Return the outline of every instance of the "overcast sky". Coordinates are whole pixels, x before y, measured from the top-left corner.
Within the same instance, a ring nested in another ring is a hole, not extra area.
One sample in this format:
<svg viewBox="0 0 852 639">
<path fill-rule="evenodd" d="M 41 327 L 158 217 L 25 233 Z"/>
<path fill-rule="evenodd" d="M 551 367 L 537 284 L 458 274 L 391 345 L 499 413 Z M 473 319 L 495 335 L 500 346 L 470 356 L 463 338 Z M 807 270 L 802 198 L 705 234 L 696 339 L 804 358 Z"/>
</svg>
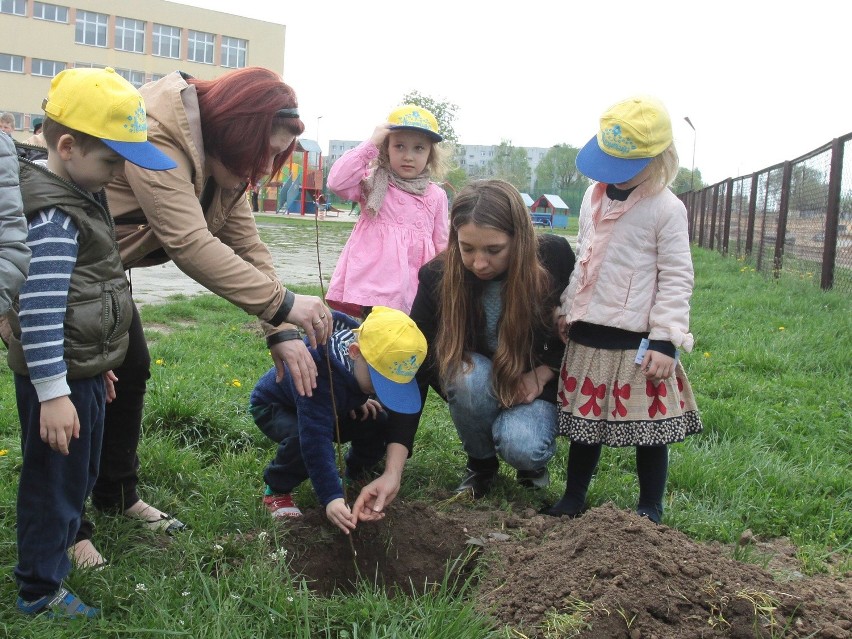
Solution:
<svg viewBox="0 0 852 639">
<path fill-rule="evenodd" d="M 690 168 L 695 144 L 695 163 L 707 183 L 745 174 L 798 156 L 852 130 L 852 80 L 849 69 L 848 31 L 852 5 L 844 0 L 811 0 L 799 3 L 756 0 L 718 0 L 714 2 L 597 0 L 438 0 L 413 3 L 382 0 L 180 0 L 184 3 L 287 25 L 284 78 L 298 94 L 306 138 L 318 139 L 326 152 L 329 139 L 362 140 L 412 90 L 459 105 L 454 129 L 463 144 L 498 144 L 505 138 L 517 146 L 549 147 L 560 142 L 582 147 L 596 131 L 599 116 L 610 104 L 635 93 L 649 93 L 661 99 L 669 109 L 682 166 Z M 697 131 L 685 124 L 688 116 Z"/>
</svg>

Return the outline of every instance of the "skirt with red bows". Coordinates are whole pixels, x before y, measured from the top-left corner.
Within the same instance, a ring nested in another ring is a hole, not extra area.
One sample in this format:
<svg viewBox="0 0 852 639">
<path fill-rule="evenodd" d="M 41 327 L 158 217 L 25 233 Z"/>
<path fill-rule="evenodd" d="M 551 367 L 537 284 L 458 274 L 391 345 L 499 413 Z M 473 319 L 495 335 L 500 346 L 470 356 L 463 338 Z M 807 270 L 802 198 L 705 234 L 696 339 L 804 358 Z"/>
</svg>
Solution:
<svg viewBox="0 0 852 639">
<path fill-rule="evenodd" d="M 557 401 L 559 412 L 559 434 L 584 444 L 603 444 L 614 447 L 631 446 L 654 446 L 683 441 L 689 435 L 700 433 L 703 428 L 692 390 L 682 365 L 678 362 L 673 376 L 658 383 L 646 379 L 635 360 L 636 350 L 608 350 L 585 346 L 569 341 L 560 372 Z"/>
</svg>

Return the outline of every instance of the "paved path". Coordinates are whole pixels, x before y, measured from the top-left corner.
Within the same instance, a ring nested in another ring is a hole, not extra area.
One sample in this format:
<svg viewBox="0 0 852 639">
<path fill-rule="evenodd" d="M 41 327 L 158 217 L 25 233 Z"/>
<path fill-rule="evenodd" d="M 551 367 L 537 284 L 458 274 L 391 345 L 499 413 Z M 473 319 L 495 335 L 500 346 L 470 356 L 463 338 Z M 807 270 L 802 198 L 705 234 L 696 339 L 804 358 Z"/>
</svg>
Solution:
<svg viewBox="0 0 852 639">
<path fill-rule="evenodd" d="M 166 302 L 170 296 L 179 294 L 194 295 L 210 291 L 187 276 L 175 266 L 173 262 L 157 266 L 133 269 L 129 273 L 134 299 L 138 305 Z M 272 240 L 268 243 L 279 279 L 288 286 L 319 285 L 319 268 L 317 264 L 317 250 L 315 242 L 302 245 L 290 243 L 279 245 Z M 338 245 L 321 245 L 320 249 L 323 277 L 326 287 L 343 246 L 342 242 Z M 276 228 L 271 225 L 264 225 L 259 222 L 258 226 L 268 230 Z M 345 222 L 347 217 L 344 213 L 340 219 Z M 352 222 L 353 218 L 349 217 L 347 221 Z"/>
</svg>

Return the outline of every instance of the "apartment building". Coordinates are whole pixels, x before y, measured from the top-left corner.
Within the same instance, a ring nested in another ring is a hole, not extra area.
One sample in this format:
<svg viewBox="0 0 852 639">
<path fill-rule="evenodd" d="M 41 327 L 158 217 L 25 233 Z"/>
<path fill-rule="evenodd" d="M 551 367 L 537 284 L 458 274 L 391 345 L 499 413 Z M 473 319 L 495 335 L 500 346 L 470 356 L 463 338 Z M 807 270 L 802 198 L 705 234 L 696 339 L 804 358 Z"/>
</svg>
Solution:
<svg viewBox="0 0 852 639">
<path fill-rule="evenodd" d="M 41 104 L 48 91 L 52 77 L 66 68 L 110 66 L 137 87 L 177 70 L 205 79 L 211 79 L 233 69 L 249 66 L 262 66 L 283 74 L 284 60 L 285 26 L 163 0 L 74 0 L 56 3 L 31 0 L 0 0 L 0 108 L 0 112 L 11 112 L 15 118 L 15 139 L 24 139 L 30 135 L 33 117 L 42 117 Z"/>
</svg>

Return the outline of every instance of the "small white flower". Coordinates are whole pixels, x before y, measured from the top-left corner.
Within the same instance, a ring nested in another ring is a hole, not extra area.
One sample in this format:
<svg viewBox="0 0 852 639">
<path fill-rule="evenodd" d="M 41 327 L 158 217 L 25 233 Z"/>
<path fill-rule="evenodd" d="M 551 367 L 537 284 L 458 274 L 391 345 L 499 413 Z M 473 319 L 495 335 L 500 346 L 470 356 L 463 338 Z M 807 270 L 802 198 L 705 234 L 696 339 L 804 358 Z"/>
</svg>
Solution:
<svg viewBox="0 0 852 639">
<path fill-rule="evenodd" d="M 184 626 L 184 622 L 183 620 L 179 620 L 179 624 L 182 626 Z"/>
<path fill-rule="evenodd" d="M 270 556 L 273 560 L 282 560 L 286 558 L 287 554 L 287 549 L 283 548 L 279 548 L 271 553 Z"/>
<path fill-rule="evenodd" d="M 136 592 L 147 592 L 147 588 L 145 584 L 143 583 L 137 583 L 135 587 Z"/>
<path fill-rule="evenodd" d="M 287 601 L 292 603 L 294 600 L 295 599 L 291 596 L 288 596 L 287 599 Z"/>
<path fill-rule="evenodd" d="M 268 538 L 268 533 L 265 531 L 261 531 L 258 535 L 258 539 L 262 541 L 266 540 L 267 536 Z"/>
<path fill-rule="evenodd" d="M 219 553 L 223 552 L 224 548 L 219 544 L 215 544 L 214 547 L 214 551 L 218 553 Z"/>
<path fill-rule="evenodd" d="M 230 597 L 233 599 L 238 601 L 241 599 L 239 595 L 232 593 L 231 592 Z"/>
<path fill-rule="evenodd" d="M 186 590 L 181 593 L 183 597 L 186 597 L 190 595 L 191 594 L 190 591 Z"/>
</svg>

